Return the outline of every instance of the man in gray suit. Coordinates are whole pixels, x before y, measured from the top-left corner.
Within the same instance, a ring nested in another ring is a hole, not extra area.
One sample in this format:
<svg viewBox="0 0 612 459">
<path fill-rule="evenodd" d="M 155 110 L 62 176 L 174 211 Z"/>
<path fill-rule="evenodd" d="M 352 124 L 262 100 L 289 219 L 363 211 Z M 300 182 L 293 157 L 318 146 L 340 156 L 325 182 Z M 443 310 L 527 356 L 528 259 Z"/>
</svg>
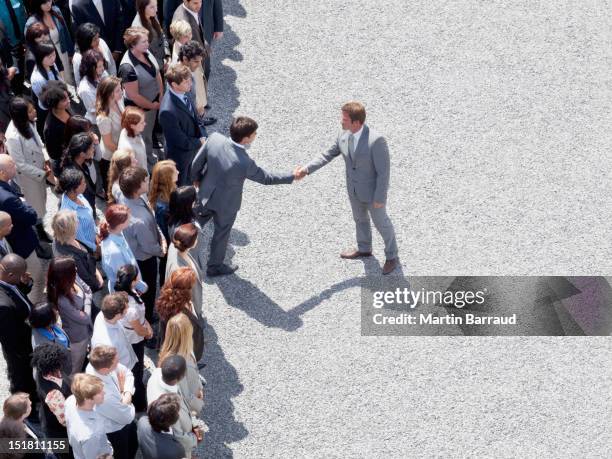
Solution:
<svg viewBox="0 0 612 459">
<path fill-rule="evenodd" d="M 341 258 L 352 259 L 372 256 L 372 239 L 370 217 L 384 240 L 386 261 L 383 267 L 383 274 L 389 274 L 399 265 L 398 250 L 394 229 L 385 209 L 389 185 L 390 169 L 389 151 L 385 138 L 372 130 L 365 124 L 366 113 L 365 108 L 361 103 L 353 101 L 342 105 L 342 125 L 343 131 L 329 150 L 299 169 L 298 176 L 302 177 L 316 171 L 341 154 L 346 163 L 346 177 L 348 193 L 356 228 L 357 249 L 350 249 L 340 254 Z"/>
<path fill-rule="evenodd" d="M 212 218 L 215 225 L 207 267 L 207 276 L 212 277 L 230 274 L 236 271 L 238 266 L 223 264 L 231 229 L 241 205 L 244 181 L 248 179 L 264 185 L 289 184 L 299 177 L 297 167 L 293 173 L 275 174 L 266 171 L 258 166 L 253 159 L 249 157 L 247 150 L 256 138 L 258 125 L 252 118 L 240 116 L 234 119 L 230 128 L 231 140 L 215 132 L 210 135 L 193 160 L 191 171 L 191 179 L 198 187 L 198 204 L 195 210 L 202 227 Z"/>
</svg>

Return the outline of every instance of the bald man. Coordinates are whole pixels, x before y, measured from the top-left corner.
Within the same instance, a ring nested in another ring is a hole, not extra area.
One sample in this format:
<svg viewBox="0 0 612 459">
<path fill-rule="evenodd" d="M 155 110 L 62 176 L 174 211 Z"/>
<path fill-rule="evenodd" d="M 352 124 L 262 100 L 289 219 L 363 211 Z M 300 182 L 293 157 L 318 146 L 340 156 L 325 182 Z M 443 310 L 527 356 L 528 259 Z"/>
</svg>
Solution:
<svg viewBox="0 0 612 459">
<path fill-rule="evenodd" d="M 35 209 L 23 200 L 23 196 L 11 183 L 17 173 L 15 162 L 9 155 L 0 155 L 0 210 L 9 213 L 12 219 L 13 228 L 6 238 L 13 252 L 25 259 L 35 281 L 33 289 L 29 297 L 31 301 L 35 303 L 44 300 L 44 271 L 45 263 L 37 256 L 36 248 L 40 245 L 35 228 L 38 218 Z"/>
<path fill-rule="evenodd" d="M 29 392 L 32 401 L 38 400 L 30 362 L 32 350 L 31 336 L 32 332 L 27 320 L 33 305 L 27 297 L 28 290 L 31 286 L 33 281 L 27 270 L 26 260 L 15 254 L 7 254 L 0 261 L 0 342 L 6 364 L 11 393 L 20 392 Z"/>
<path fill-rule="evenodd" d="M 12 253 L 12 249 L 9 244 L 6 240 L 6 236 L 11 233 L 13 227 L 11 215 L 6 212 L 0 210 L 0 258 L 8 254 L 8 253 Z"/>
</svg>

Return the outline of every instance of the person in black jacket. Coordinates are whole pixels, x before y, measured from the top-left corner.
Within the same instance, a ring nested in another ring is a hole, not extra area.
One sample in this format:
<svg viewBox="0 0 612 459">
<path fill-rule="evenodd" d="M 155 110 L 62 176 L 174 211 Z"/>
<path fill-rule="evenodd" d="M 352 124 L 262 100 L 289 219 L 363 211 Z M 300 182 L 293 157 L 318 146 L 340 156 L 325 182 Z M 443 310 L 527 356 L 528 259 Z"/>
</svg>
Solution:
<svg viewBox="0 0 612 459">
<path fill-rule="evenodd" d="M 205 142 L 206 132 L 199 124 L 192 94 L 190 92 L 192 85 L 192 77 L 189 68 L 182 64 L 174 64 L 169 67 L 166 77 L 168 84 L 168 90 L 164 95 L 160 108 L 159 121 L 164 133 L 166 144 L 166 152 L 168 159 L 174 160 L 179 173 L 178 186 L 190 184 L 190 166 L 198 150 Z"/>
<path fill-rule="evenodd" d="M 151 402 L 148 409 L 147 415 L 140 418 L 138 422 L 138 439 L 143 459 L 156 459 L 160 458 L 169 459 L 181 459 L 186 457 L 185 449 L 179 441 L 172 434 L 171 426 L 179 420 L 181 399 L 177 394 L 166 393 L 161 395 L 159 398 Z"/>
<path fill-rule="evenodd" d="M 93 0 L 73 0 L 71 7 L 73 22 L 73 27 L 76 31 L 79 25 L 86 23 L 92 23 L 100 28 L 100 37 L 104 39 L 107 44 L 110 48 L 116 60 L 118 59 L 124 49 L 122 38 L 125 25 L 123 17 L 122 6 L 120 0 L 101 0 L 103 17 L 101 17 Z"/>
<path fill-rule="evenodd" d="M 32 279 L 27 270 L 27 264 L 23 258 L 15 254 L 9 254 L 0 259 L 0 342 L 7 367 L 7 373 L 10 385 L 10 393 L 23 392 L 30 394 L 30 399 L 34 402 L 38 400 L 36 388 L 30 364 L 30 356 L 32 352 L 32 332 L 27 320 L 33 305 L 27 297 L 27 288 L 32 284 Z"/>
<path fill-rule="evenodd" d="M 63 403 L 71 394 L 70 381 L 67 375 L 61 371 L 66 359 L 70 360 L 68 353 L 60 344 L 52 343 L 39 345 L 34 351 L 32 357 L 32 365 L 36 370 L 36 385 L 39 398 L 41 402 L 39 408 L 39 416 L 42 428 L 46 438 L 67 438 L 67 431 L 65 425 L 65 420 Z M 60 454 L 56 453 L 61 459 L 73 457 L 68 453 Z"/>
</svg>

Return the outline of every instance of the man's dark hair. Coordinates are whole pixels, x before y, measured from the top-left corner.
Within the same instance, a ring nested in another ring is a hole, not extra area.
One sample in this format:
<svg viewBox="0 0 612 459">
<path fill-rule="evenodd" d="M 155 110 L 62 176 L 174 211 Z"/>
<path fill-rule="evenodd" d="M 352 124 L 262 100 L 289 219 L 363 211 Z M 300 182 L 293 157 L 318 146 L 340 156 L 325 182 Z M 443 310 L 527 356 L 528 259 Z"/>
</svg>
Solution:
<svg viewBox="0 0 612 459">
<path fill-rule="evenodd" d="M 245 116 L 240 116 L 233 119 L 232 123 L 230 127 L 230 136 L 233 141 L 238 143 L 246 137 L 250 136 L 258 129 L 258 125 L 255 120 Z"/>
<path fill-rule="evenodd" d="M 186 372 L 186 361 L 183 356 L 177 355 L 170 355 L 164 359 L 161 363 L 161 367 L 162 379 L 166 384 L 175 383 L 181 380 L 184 376 Z"/>
<path fill-rule="evenodd" d="M 119 186 L 122 193 L 129 199 L 134 199 L 141 185 L 145 180 L 147 176 L 147 171 L 141 167 L 128 167 L 122 171 L 119 177 Z"/>
<path fill-rule="evenodd" d="M 55 109 L 59 104 L 62 101 L 67 97 L 68 88 L 64 82 L 56 80 L 50 80 L 45 86 L 41 93 L 40 99 L 45 107 L 49 110 Z"/>
<path fill-rule="evenodd" d="M 149 422 L 153 430 L 157 432 L 167 431 L 170 427 L 178 421 L 180 414 L 180 400 L 179 395 L 172 393 L 167 393 L 162 395 L 150 404 L 147 411 Z"/>
<path fill-rule="evenodd" d="M 47 343 L 37 346 L 34 350 L 32 356 L 31 364 L 37 371 L 37 377 L 41 377 L 62 369 L 64 363 L 69 357 L 68 351 L 60 345 L 55 343 Z"/>
<path fill-rule="evenodd" d="M 180 47 L 178 58 L 179 58 L 179 62 L 183 62 L 185 60 L 189 61 L 199 57 L 205 58 L 205 51 L 201 44 L 195 40 L 191 40 Z"/>
</svg>

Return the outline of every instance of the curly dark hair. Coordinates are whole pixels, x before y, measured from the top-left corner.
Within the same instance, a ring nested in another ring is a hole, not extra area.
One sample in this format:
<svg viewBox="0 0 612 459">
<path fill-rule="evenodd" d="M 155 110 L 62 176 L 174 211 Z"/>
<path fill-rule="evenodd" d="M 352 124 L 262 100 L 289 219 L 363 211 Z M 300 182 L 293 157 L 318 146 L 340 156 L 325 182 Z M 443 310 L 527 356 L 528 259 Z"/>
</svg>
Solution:
<svg viewBox="0 0 612 459">
<path fill-rule="evenodd" d="M 43 376 L 48 375 L 62 369 L 64 363 L 68 357 L 68 351 L 60 345 L 55 343 L 49 343 L 47 344 L 42 344 L 34 349 L 31 362 L 32 366 L 35 367 L 39 376 Z"/>
<path fill-rule="evenodd" d="M 156 309 L 160 317 L 163 321 L 167 321 L 176 314 L 183 311 L 191 300 L 191 291 L 197 280 L 196 274 L 191 267 L 182 267 L 172 272 L 162 287 L 160 294 L 156 302 Z"/>
</svg>

